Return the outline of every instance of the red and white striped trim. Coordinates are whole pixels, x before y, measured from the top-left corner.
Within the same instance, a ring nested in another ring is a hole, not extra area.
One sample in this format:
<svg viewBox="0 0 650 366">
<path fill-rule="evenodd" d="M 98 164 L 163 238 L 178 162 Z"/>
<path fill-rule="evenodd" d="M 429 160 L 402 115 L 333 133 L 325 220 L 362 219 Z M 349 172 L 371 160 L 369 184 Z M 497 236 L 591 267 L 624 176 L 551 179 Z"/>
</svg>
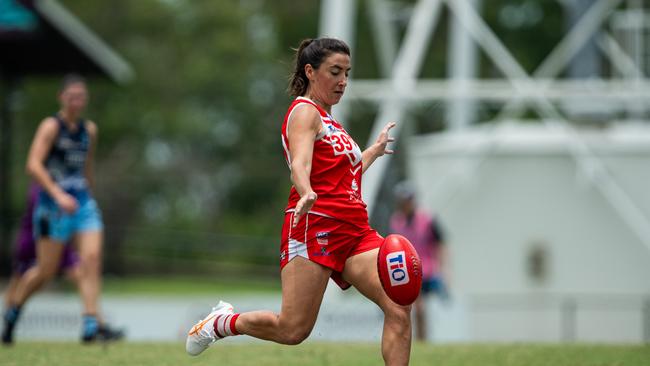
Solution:
<svg viewBox="0 0 650 366">
<path fill-rule="evenodd" d="M 227 314 L 217 316 L 213 324 L 214 328 L 215 334 L 218 338 L 224 338 L 230 336 L 238 335 L 240 333 L 236 330 L 235 323 L 240 314 L 237 313 L 233 314 Z"/>
<path fill-rule="evenodd" d="M 327 123 L 331 124 L 333 120 L 327 116 L 323 116 L 318 108 L 315 103 L 311 99 L 304 97 L 297 97 L 296 99 L 304 102 L 296 104 L 292 107 L 286 119 L 286 128 L 285 132 L 286 136 L 286 139 L 288 139 L 290 124 L 292 115 L 295 110 L 299 107 L 304 105 L 309 104 L 317 108 L 321 121 L 321 130 L 317 136 L 316 135 L 316 140 L 321 140 L 327 133 Z M 288 141 L 285 141 L 285 137 L 283 134 L 281 139 L 284 151 L 285 151 L 286 161 L 291 170 L 291 157 L 288 145 Z"/>
<path fill-rule="evenodd" d="M 287 262 L 289 262 L 294 258 L 298 256 L 309 259 L 309 254 L 307 250 L 307 236 L 309 224 L 308 217 L 309 219 L 309 214 L 307 214 L 304 219 L 306 220 L 305 224 L 304 235 L 304 241 L 302 242 L 296 240 L 291 237 L 293 227 L 291 226 L 289 227 L 288 240 L 287 255 L 288 257 Z M 293 221 L 294 214 L 292 214 L 290 218 L 290 226 Z"/>
<path fill-rule="evenodd" d="M 332 216 L 321 212 L 315 211 L 310 211 L 312 210 L 308 211 L 308 214 L 311 214 L 329 218 L 335 218 Z M 295 212 L 295 208 L 290 208 L 285 211 L 285 215 L 287 213 L 293 213 Z"/>
</svg>

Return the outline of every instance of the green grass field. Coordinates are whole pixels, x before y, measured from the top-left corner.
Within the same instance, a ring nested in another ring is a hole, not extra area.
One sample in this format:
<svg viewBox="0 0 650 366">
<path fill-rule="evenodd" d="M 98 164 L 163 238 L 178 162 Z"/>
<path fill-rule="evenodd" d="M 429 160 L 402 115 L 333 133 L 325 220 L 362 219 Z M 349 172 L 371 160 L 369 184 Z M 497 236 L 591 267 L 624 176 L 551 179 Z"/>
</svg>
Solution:
<svg viewBox="0 0 650 366">
<path fill-rule="evenodd" d="M 357 366 L 382 364 L 378 344 L 361 344 L 307 343 L 293 347 L 259 343 L 243 344 L 222 344 L 216 345 L 197 358 L 186 356 L 182 343 L 121 343 L 104 346 L 99 345 L 85 346 L 75 343 L 20 342 L 11 348 L 0 348 L 0 366 L 50 366 L 103 365 L 107 366 L 128 365 L 150 365 L 154 366 L 175 365 L 235 366 L 240 365 L 268 366 L 275 365 L 287 366 L 332 365 L 350 365 Z M 411 365 L 457 366 L 615 366 L 650 366 L 650 346 L 578 345 L 536 345 L 524 344 L 502 345 L 433 345 L 415 344 L 412 352 Z"/>
</svg>

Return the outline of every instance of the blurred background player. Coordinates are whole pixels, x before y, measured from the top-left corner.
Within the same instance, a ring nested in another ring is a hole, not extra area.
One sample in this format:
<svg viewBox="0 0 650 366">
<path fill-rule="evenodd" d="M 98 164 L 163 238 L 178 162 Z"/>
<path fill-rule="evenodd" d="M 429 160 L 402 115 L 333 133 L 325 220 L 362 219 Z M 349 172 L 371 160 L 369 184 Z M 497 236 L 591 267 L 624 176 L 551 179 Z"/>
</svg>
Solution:
<svg viewBox="0 0 650 366">
<path fill-rule="evenodd" d="M 438 295 L 442 299 L 447 299 L 448 296 L 442 270 L 446 262 L 447 252 L 442 229 L 438 219 L 427 212 L 417 207 L 415 189 L 411 182 L 404 181 L 396 185 L 394 191 L 396 210 L 390 218 L 390 232 L 402 235 L 411 241 L 421 259 L 423 274 L 423 278 L 421 294 L 414 303 L 415 317 L 415 332 L 417 340 L 424 342 L 427 338 L 427 319 L 425 297 L 430 294 Z"/>
<path fill-rule="evenodd" d="M 5 309 L 9 309 L 10 299 L 15 296 L 17 285 L 21 277 L 32 267 L 36 264 L 36 243 L 34 239 L 33 228 L 33 216 L 34 210 L 40 191 L 38 185 L 32 182 L 28 190 L 27 205 L 23 216 L 21 220 L 21 225 L 15 243 L 13 258 L 13 268 L 4 297 L 4 301 Z M 59 267 L 58 274 L 63 275 L 78 287 L 80 275 L 79 266 L 79 258 L 78 254 L 71 245 L 66 244 Z M 98 338 L 102 340 L 119 340 L 124 338 L 124 331 L 120 329 L 116 329 L 109 326 L 100 316 L 99 323 Z"/>
<path fill-rule="evenodd" d="M 77 247 L 80 259 L 78 285 L 85 313 L 82 320 L 82 340 L 86 342 L 95 340 L 99 335 L 99 297 L 101 285 L 101 270 L 103 225 L 99 209 L 92 195 L 93 179 L 93 161 L 98 131 L 96 123 L 81 117 L 88 103 L 88 92 L 84 78 L 77 75 L 68 75 L 64 78 L 58 97 L 60 109 L 56 115 L 44 119 L 38 127 L 29 152 L 26 169 L 41 188 L 34 213 L 34 234 L 37 241 L 36 263 L 18 280 L 5 312 L 2 339 L 4 343 L 12 343 L 14 329 L 19 319 L 22 307 L 32 294 L 55 276 L 58 271 L 66 243 L 72 240 Z"/>
<path fill-rule="evenodd" d="M 400 306 L 389 299 L 381 286 L 377 270 L 377 254 L 383 238 L 369 226 L 367 209 L 361 194 L 361 177 L 377 158 L 394 151 L 387 149 L 387 144 L 394 140 L 387 135 L 396 123 L 389 123 L 384 127 L 375 143 L 362 152 L 349 134 L 331 115 L 332 106 L 340 101 L 346 88 L 351 64 L 349 47 L 342 41 L 330 38 L 304 40 L 296 52 L 296 62 L 289 89 L 292 96 L 296 97 L 286 113 L 282 129 L 282 142 L 285 158 L 291 172 L 292 183 L 282 231 L 280 254 L 282 293 L 282 306 L 279 314 L 271 311 L 256 311 L 237 314 L 229 303 L 221 302 L 201 321 L 190 330 L 186 343 L 186 351 L 191 355 L 198 355 L 219 339 L 232 335 L 243 334 L 283 344 L 297 345 L 308 337 L 314 326 L 330 276 L 343 289 L 353 286 L 363 295 L 377 304 L 385 314 L 381 348 L 386 365 L 405 365 L 409 362 L 411 342 L 410 306 Z"/>
</svg>

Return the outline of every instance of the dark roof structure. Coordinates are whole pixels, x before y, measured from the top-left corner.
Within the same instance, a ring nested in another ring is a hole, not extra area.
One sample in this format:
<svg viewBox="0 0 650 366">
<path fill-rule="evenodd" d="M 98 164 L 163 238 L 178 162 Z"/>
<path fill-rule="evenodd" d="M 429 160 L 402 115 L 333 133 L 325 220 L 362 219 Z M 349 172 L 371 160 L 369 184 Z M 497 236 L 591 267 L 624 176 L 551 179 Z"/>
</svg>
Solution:
<svg viewBox="0 0 650 366">
<path fill-rule="evenodd" d="M 4 76 L 33 75 L 61 75 L 67 72 L 75 72 L 88 75 L 95 74 L 105 75 L 115 82 L 122 84 L 132 80 L 135 74 L 129 64 L 64 7 L 54 0 L 0 0 L 0 71 Z"/>
</svg>

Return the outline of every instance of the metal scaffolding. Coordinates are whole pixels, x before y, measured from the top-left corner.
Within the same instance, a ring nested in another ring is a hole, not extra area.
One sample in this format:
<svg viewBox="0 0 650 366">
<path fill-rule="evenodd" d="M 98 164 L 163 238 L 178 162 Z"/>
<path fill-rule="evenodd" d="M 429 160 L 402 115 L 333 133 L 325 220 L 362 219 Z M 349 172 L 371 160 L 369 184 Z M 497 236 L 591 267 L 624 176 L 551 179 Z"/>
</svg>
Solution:
<svg viewBox="0 0 650 366">
<path fill-rule="evenodd" d="M 571 120 L 573 115 L 585 109 L 609 116 L 624 114 L 629 121 L 643 119 L 650 107 L 650 83 L 644 76 L 649 70 L 650 59 L 644 48 L 650 27 L 650 16 L 644 12 L 642 2 L 634 0 L 599 0 L 579 3 L 569 0 L 556 0 L 563 6 L 576 8 L 579 15 L 573 25 L 532 74 L 526 72 L 480 14 L 481 0 L 418 0 L 413 6 L 402 42 L 398 43 L 391 11 L 398 2 L 386 0 L 367 0 L 382 79 L 362 80 L 351 78 L 346 100 L 367 100 L 378 104 L 379 112 L 373 126 L 368 143 L 372 143 L 387 121 L 400 121 L 411 102 L 448 102 L 447 128 L 460 132 L 476 121 L 475 105 L 482 102 L 497 103 L 503 106 L 491 125 L 495 126 L 504 121 L 516 121 L 528 107 L 535 110 L 546 127 L 566 136 L 567 148 L 577 167 L 601 193 L 613 209 L 650 251 L 650 221 L 599 159 L 581 139 Z M 446 6 L 451 17 L 448 53 L 449 77 L 444 79 L 419 79 L 420 70 L 442 10 Z M 613 67 L 612 77 L 560 78 L 561 74 L 588 43 L 593 42 Z M 340 4 L 356 9 L 356 1 L 324 0 L 322 11 L 338 11 L 322 17 L 324 33 L 336 35 L 335 29 L 346 30 L 341 38 L 352 42 L 354 16 L 342 16 Z M 493 142 L 467 147 L 474 158 L 460 164 L 438 189 L 437 195 L 447 194 L 463 182 L 461 177 L 478 168 L 494 148 Z M 386 156 L 376 162 L 365 174 L 363 192 L 369 211 L 373 211 L 391 156 Z M 501 79 L 481 79 L 477 77 L 477 48 L 482 49 L 492 63 L 505 76 Z M 399 122 L 392 134 L 397 137 L 401 131 Z"/>
</svg>

